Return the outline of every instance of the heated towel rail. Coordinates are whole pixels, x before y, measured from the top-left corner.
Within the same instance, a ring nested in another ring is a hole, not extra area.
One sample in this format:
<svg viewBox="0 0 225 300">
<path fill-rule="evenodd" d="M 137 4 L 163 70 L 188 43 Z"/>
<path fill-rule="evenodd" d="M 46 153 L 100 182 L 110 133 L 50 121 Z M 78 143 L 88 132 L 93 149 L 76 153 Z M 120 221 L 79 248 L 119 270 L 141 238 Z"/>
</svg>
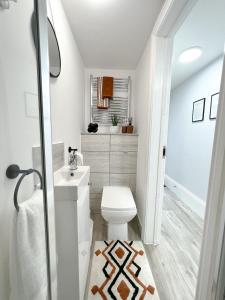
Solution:
<svg viewBox="0 0 225 300">
<path fill-rule="evenodd" d="M 102 110 L 97 108 L 97 78 L 92 75 L 90 77 L 90 121 L 94 123 L 98 123 L 100 125 L 112 125 L 111 119 L 112 115 L 117 115 L 119 118 L 121 124 L 131 115 L 130 111 L 131 99 L 131 77 L 123 78 L 114 78 L 113 86 L 114 86 L 113 94 L 114 94 L 113 98 L 110 102 L 110 106 L 107 110 Z"/>
</svg>

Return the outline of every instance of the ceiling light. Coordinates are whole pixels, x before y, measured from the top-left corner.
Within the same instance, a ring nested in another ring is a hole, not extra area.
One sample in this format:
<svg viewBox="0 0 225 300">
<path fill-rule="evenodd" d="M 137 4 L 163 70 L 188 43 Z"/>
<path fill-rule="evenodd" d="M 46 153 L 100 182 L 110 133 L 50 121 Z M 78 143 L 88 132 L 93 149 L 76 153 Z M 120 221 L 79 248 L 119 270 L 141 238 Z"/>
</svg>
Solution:
<svg viewBox="0 0 225 300">
<path fill-rule="evenodd" d="M 193 47 L 188 49 L 187 49 L 182 52 L 179 57 L 179 61 L 182 63 L 190 63 L 198 59 L 202 54 L 202 49 L 199 47 Z"/>
</svg>

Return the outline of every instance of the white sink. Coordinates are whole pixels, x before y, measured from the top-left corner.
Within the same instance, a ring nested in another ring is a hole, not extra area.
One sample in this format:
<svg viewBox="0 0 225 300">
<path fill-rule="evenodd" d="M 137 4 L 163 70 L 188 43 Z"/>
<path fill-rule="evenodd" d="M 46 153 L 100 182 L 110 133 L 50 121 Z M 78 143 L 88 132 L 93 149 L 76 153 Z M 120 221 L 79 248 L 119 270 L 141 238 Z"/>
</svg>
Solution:
<svg viewBox="0 0 225 300">
<path fill-rule="evenodd" d="M 70 200 L 77 201 L 79 196 L 82 192 L 83 188 L 87 186 L 89 181 L 90 171 L 90 167 L 88 166 L 79 166 L 77 170 L 70 170 L 68 166 L 65 166 L 58 170 L 54 173 L 54 177 L 55 197 L 56 200 Z"/>
<path fill-rule="evenodd" d="M 83 178 L 87 172 L 89 168 L 90 167 L 81 166 L 76 170 L 70 170 L 69 167 L 65 166 L 54 173 L 54 185 L 57 186 L 68 186 L 73 185 L 78 186 L 81 182 Z"/>
</svg>

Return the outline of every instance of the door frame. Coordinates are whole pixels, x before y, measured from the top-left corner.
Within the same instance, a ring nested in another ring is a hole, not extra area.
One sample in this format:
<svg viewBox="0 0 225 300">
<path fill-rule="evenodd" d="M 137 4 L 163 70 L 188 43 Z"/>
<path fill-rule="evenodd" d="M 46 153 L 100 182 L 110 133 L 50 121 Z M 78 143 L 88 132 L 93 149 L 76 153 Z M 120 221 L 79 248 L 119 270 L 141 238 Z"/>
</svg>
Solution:
<svg viewBox="0 0 225 300">
<path fill-rule="evenodd" d="M 144 221 L 142 225 L 142 238 L 145 244 L 151 244 L 155 245 L 159 244 L 160 239 L 161 225 L 163 184 L 162 179 L 162 173 L 165 166 L 165 161 L 162 157 L 163 153 L 163 146 L 166 145 L 166 141 L 168 122 L 171 84 L 172 55 L 173 47 L 173 39 L 175 34 L 191 10 L 198 0 L 166 0 L 166 1 L 157 19 L 151 35 L 150 58 L 151 63 L 150 68 L 149 100 L 150 106 L 148 113 L 148 121 L 147 162 L 147 180 Z"/>
<path fill-rule="evenodd" d="M 57 300 L 57 275 L 56 273 L 57 265 L 55 227 L 54 202 L 53 166 L 52 159 L 52 142 L 51 119 L 50 91 L 49 68 L 48 34 L 47 13 L 47 5 L 46 0 L 34 0 L 36 21 L 36 32 L 37 36 L 36 43 L 37 60 L 38 82 L 39 98 L 40 96 L 39 105 L 40 122 L 41 132 L 40 136 L 41 138 L 41 148 L 43 180 L 44 190 L 43 188 L 44 196 L 44 211 L 45 223 L 46 245 L 47 262 L 48 296 L 48 300 Z"/>
<path fill-rule="evenodd" d="M 148 114 L 148 135 L 149 139 L 147 144 L 148 150 L 147 162 L 148 166 L 147 182 L 144 220 L 142 228 L 142 238 L 144 243 L 156 245 L 160 242 L 161 225 L 162 221 L 163 187 L 165 168 L 165 160 L 162 156 L 163 151 L 163 147 L 166 143 L 168 123 L 171 83 L 171 62 L 173 46 L 173 39 L 175 34 L 198 0 L 166 0 L 154 27 L 151 37 L 150 62 L 151 60 L 150 73 L 149 98 L 150 108 Z M 225 222 L 225 66 L 224 64 L 221 86 L 217 120 L 216 125 L 211 168 L 206 209 L 203 239 L 201 252 L 199 272 L 196 294 L 196 300 L 209 300 L 216 299 L 216 294 L 218 294 L 217 284 L 221 258 L 221 254 Z"/>
<path fill-rule="evenodd" d="M 221 293 L 220 288 L 222 288 L 218 281 L 221 269 L 223 262 L 223 258 L 222 254 L 225 223 L 225 61 L 223 64 L 223 72 L 222 76 L 217 119 L 215 133 L 212 156 L 212 159 L 207 198 L 205 220 L 201 253 L 199 274 L 196 295 L 196 299 L 204 300 L 219 299 L 217 296 Z"/>
</svg>

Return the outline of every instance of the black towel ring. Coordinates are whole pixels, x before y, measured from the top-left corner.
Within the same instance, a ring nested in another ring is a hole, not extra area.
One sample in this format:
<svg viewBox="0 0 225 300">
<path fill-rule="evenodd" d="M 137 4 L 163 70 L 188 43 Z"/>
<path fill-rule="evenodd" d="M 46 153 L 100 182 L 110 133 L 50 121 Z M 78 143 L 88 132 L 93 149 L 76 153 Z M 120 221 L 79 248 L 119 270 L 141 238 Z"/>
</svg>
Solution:
<svg viewBox="0 0 225 300">
<path fill-rule="evenodd" d="M 17 178 L 19 174 L 22 174 L 17 183 L 14 192 L 14 205 L 18 213 L 19 211 L 18 199 L 17 198 L 20 185 L 23 179 L 28 175 L 32 173 L 36 173 L 39 177 L 40 181 L 40 188 L 42 189 L 43 184 L 42 179 L 41 173 L 38 170 L 34 169 L 21 170 L 19 166 L 17 165 L 10 165 L 7 169 L 6 171 L 6 175 L 9 179 L 13 179 Z"/>
</svg>

